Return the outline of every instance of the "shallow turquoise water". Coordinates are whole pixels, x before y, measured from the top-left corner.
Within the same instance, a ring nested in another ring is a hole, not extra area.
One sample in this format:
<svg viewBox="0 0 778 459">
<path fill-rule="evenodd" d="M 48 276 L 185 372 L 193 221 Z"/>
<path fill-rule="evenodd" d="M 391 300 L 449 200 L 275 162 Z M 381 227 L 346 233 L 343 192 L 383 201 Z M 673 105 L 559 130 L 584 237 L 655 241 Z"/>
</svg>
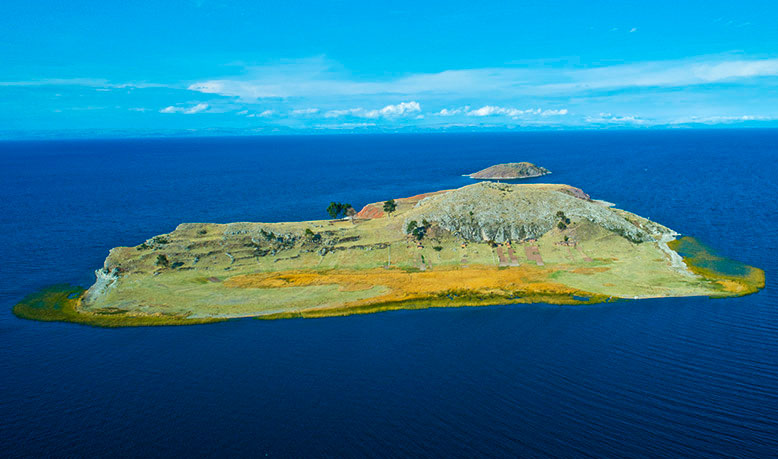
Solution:
<svg viewBox="0 0 778 459">
<path fill-rule="evenodd" d="M 691 258 L 696 266 L 729 276 L 748 276 L 751 272 L 751 268 L 740 261 L 721 257 L 712 249 L 690 238 L 686 238 L 681 240 L 679 245 L 674 248 L 681 256 Z"/>
</svg>

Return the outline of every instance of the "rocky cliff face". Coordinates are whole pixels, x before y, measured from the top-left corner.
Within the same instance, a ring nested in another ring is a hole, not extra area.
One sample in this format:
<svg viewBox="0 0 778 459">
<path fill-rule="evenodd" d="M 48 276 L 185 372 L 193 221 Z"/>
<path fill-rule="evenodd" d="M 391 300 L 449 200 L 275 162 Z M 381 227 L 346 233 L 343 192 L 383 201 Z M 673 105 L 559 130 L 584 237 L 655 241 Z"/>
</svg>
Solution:
<svg viewBox="0 0 778 459">
<path fill-rule="evenodd" d="M 96 281 L 87 291 L 83 299 L 84 303 L 88 304 L 94 301 L 98 298 L 106 293 L 115 283 L 119 276 L 118 270 L 116 268 L 112 269 L 106 267 L 95 271 Z"/>
<path fill-rule="evenodd" d="M 562 212 L 572 223 L 588 221 L 615 232 L 634 242 L 654 241 L 657 229 L 647 227 L 637 220 L 631 221 L 626 217 L 632 214 L 608 208 L 590 200 L 588 195 L 579 189 L 564 185 L 514 185 L 483 182 L 424 199 L 405 216 L 405 222 L 426 220 L 456 235 L 472 241 L 493 241 L 498 242 L 517 241 L 529 238 L 538 238 L 555 227 L 559 222 L 558 212 Z"/>
</svg>

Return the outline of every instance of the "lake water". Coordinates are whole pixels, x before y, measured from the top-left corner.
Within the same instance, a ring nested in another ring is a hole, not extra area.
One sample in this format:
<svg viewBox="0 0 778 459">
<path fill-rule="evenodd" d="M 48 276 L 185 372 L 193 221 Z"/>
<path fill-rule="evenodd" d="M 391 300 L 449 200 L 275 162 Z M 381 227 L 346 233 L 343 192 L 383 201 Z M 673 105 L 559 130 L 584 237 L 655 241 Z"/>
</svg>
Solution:
<svg viewBox="0 0 778 459">
<path fill-rule="evenodd" d="M 774 456 L 778 450 L 778 221 L 778 130 L 713 130 L 709 131 L 666 131 L 344 136 L 0 142 L 0 435 L 2 456 L 171 455 L 314 456 L 336 457 L 417 455 L 464 456 Z M 732 299 L 693 298 L 634 301 L 583 307 L 530 305 L 402 311 L 338 318 L 262 321 L 247 319 L 203 326 L 105 329 L 70 324 L 23 321 L 12 316 L 11 307 L 26 294 L 51 284 L 65 282 L 87 286 L 111 247 L 136 244 L 185 222 L 278 221 L 324 218 L 329 201 L 349 202 L 357 208 L 366 203 L 469 184 L 463 175 L 498 162 L 530 161 L 553 170 L 552 175 L 530 181 L 565 183 L 701 240 L 722 255 L 765 269 L 768 286 L 756 295 Z"/>
</svg>

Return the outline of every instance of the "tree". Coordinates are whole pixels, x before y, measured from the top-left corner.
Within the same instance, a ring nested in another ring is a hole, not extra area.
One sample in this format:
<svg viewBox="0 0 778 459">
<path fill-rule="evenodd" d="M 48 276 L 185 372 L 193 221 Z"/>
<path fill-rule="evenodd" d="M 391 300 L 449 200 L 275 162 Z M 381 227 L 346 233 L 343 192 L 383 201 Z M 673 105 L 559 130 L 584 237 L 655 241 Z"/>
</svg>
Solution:
<svg viewBox="0 0 778 459">
<path fill-rule="evenodd" d="M 385 212 L 390 215 L 395 211 L 397 206 L 395 201 L 394 199 L 390 199 L 390 200 L 384 202 L 383 208 L 384 212 Z"/>
<path fill-rule="evenodd" d="M 557 219 L 559 220 L 557 224 L 557 226 L 560 230 L 564 231 L 571 222 L 572 221 L 568 218 L 567 218 L 563 211 L 559 210 L 556 214 Z"/>
<path fill-rule="evenodd" d="M 429 224 L 426 220 L 423 220 L 422 225 L 419 225 L 417 221 L 414 220 L 409 222 L 406 228 L 406 233 L 410 234 L 418 240 L 421 241 L 425 237 Z"/>
<path fill-rule="evenodd" d="M 330 217 L 334 219 L 338 217 L 338 216 L 341 212 L 342 206 L 342 204 L 335 202 L 331 202 L 327 208 L 326 210 Z"/>
<path fill-rule="evenodd" d="M 351 205 L 347 203 L 331 202 L 326 210 L 330 217 L 334 219 L 340 216 L 352 216 L 356 214 L 356 212 Z"/>
<path fill-rule="evenodd" d="M 412 233 L 415 238 L 419 241 L 420 241 L 425 237 L 426 233 L 426 227 L 422 226 L 419 226 L 414 229 Z"/>
</svg>

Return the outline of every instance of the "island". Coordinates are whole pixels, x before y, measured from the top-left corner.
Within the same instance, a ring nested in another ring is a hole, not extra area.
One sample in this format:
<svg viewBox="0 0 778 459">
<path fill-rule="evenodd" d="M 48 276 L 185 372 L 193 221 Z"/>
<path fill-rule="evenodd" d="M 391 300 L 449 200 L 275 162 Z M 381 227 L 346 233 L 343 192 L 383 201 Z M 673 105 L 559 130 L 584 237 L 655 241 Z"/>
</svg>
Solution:
<svg viewBox="0 0 778 459">
<path fill-rule="evenodd" d="M 327 211 L 339 218 L 341 209 L 346 217 L 327 220 L 278 223 L 184 223 L 168 234 L 157 235 L 133 247 L 112 248 L 90 289 L 60 285 L 29 295 L 13 308 L 16 316 L 37 320 L 66 321 L 102 326 L 196 324 L 249 316 L 264 319 L 337 316 L 400 309 L 457 306 L 502 305 L 539 302 L 570 306 L 633 299 L 694 296 L 727 297 L 753 293 L 764 287 L 764 271 L 717 255 L 707 247 L 660 224 L 592 198 L 581 189 L 560 184 L 512 184 L 481 182 L 465 187 L 369 204 L 356 213 L 347 211 L 352 206 L 332 203 Z"/>
<path fill-rule="evenodd" d="M 547 169 L 540 167 L 528 162 L 519 162 L 513 163 L 498 164 L 468 175 L 467 176 L 474 179 L 485 180 L 511 180 L 538 177 L 552 173 Z"/>
</svg>

